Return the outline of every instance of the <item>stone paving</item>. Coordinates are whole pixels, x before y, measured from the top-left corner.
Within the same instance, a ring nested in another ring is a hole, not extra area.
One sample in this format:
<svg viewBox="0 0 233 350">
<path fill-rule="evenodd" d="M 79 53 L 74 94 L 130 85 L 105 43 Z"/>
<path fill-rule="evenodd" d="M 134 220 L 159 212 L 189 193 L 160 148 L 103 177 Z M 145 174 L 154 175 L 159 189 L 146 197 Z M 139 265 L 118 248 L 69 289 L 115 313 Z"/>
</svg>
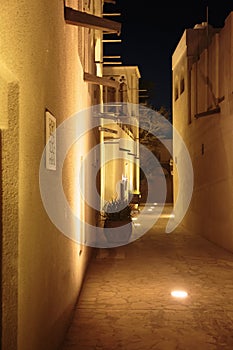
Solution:
<svg viewBox="0 0 233 350">
<path fill-rule="evenodd" d="M 97 249 L 88 269 L 84 285 L 75 310 L 73 320 L 67 334 L 62 350 L 211 350 L 233 350 L 233 254 L 219 247 L 199 236 L 194 236 L 179 228 L 168 234 L 164 233 L 168 218 L 164 215 L 144 236 L 129 244 L 121 247 L 105 249 Z M 171 296 L 171 291 L 176 289 L 185 291 L 189 294 L 186 299 L 175 298 Z"/>
</svg>

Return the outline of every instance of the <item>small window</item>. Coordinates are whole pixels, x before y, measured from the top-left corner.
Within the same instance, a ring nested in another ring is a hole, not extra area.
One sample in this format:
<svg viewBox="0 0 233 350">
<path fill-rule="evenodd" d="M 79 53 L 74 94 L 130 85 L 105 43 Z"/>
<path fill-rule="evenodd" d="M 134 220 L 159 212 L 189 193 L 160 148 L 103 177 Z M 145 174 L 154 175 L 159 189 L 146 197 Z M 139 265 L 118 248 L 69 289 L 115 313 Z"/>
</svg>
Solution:
<svg viewBox="0 0 233 350">
<path fill-rule="evenodd" d="M 178 86 L 175 86 L 174 95 L 175 101 L 178 99 L 179 95 Z"/>
<path fill-rule="evenodd" d="M 184 91 L 185 86 L 184 82 L 184 78 L 182 77 L 180 81 L 180 93 L 181 95 Z"/>
<path fill-rule="evenodd" d="M 127 86 L 125 82 L 121 82 L 120 84 L 119 93 L 120 98 L 120 102 L 128 102 L 128 98 L 126 97 L 128 97 L 127 92 Z"/>
</svg>

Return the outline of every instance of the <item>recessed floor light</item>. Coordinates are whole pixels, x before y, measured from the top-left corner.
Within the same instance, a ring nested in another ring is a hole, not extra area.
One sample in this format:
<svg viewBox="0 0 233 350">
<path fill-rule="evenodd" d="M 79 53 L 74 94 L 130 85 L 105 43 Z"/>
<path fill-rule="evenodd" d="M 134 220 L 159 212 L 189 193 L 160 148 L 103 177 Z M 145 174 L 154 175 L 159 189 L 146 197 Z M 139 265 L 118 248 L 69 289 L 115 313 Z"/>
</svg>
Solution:
<svg viewBox="0 0 233 350">
<path fill-rule="evenodd" d="M 175 290 L 171 292 L 171 294 L 173 297 L 180 298 L 186 298 L 188 295 L 189 294 L 185 291 L 179 290 Z"/>
</svg>

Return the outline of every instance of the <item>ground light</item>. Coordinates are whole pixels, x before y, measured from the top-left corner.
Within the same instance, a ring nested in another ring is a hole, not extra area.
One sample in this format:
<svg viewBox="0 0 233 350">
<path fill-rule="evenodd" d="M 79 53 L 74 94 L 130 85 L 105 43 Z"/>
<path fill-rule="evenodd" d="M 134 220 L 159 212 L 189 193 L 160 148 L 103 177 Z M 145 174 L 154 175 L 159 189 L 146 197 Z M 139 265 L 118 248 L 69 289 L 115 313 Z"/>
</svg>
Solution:
<svg viewBox="0 0 233 350">
<path fill-rule="evenodd" d="M 175 290 L 171 292 L 171 295 L 176 298 L 186 298 L 188 295 L 189 294 L 185 291 L 181 290 Z"/>
<path fill-rule="evenodd" d="M 176 216 L 173 214 L 162 214 L 161 213 L 160 218 L 173 218 Z"/>
</svg>

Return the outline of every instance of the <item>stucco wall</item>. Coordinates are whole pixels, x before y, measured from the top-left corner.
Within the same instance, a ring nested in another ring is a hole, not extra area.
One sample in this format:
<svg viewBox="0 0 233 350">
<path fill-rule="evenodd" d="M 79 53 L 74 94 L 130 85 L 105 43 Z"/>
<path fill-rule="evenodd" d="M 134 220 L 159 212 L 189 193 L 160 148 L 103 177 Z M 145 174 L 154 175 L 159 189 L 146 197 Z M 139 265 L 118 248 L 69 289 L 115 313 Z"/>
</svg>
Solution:
<svg viewBox="0 0 233 350">
<path fill-rule="evenodd" d="M 179 64 L 177 64 L 173 70 L 173 120 L 173 127 L 179 134 L 175 133 L 173 135 L 173 174 L 174 172 L 173 180 L 173 184 L 174 200 L 176 201 L 178 196 L 179 186 L 179 181 L 177 171 L 177 166 L 179 166 L 180 177 L 182 177 L 184 182 L 183 184 L 184 188 L 189 181 L 189 180 L 185 175 L 185 169 L 181 165 L 182 161 L 182 157 L 178 151 L 176 138 L 179 137 L 180 134 L 186 143 L 188 138 L 186 134 L 186 131 L 188 123 L 188 92 L 187 85 L 188 87 L 187 63 L 186 54 L 186 47 L 183 42 L 186 38 L 183 34 L 182 41 L 182 47 L 184 50 L 184 52 L 179 52 L 178 60 Z M 181 94 L 180 89 L 180 85 L 181 77 L 184 77 L 184 83 L 185 89 Z M 179 195 L 181 199 L 181 202 L 183 202 L 186 194 L 182 191 L 180 191 Z M 174 91 L 175 87 L 178 88 L 178 98 L 176 101 L 175 98 Z M 178 208 L 181 210 L 183 208 Z"/>
<path fill-rule="evenodd" d="M 127 191 L 132 191 L 137 189 L 136 176 L 136 168 L 135 159 L 133 155 L 129 155 L 127 151 L 119 149 L 124 147 L 129 149 L 132 153 L 136 142 L 116 123 L 114 124 L 109 124 L 108 127 L 113 130 L 117 131 L 117 136 L 120 140 L 112 142 L 107 140 L 104 145 L 104 166 L 102 170 L 104 174 L 105 181 L 104 192 L 104 199 L 107 201 L 120 197 L 120 182 L 122 182 L 123 177 L 127 178 Z M 112 133 L 105 132 L 105 137 L 112 137 Z"/>
<path fill-rule="evenodd" d="M 7 79 L 4 72 L 4 81 L 11 82 L 7 89 L 10 97 L 8 107 L 8 129 L 3 131 L 3 149 L 2 153 L 3 179 L 3 324 L 3 350 L 47 350 L 57 349 L 61 342 L 70 320 L 73 307 L 80 289 L 87 262 L 92 251 L 84 246 L 80 256 L 80 246 L 63 235 L 52 223 L 44 210 L 39 191 L 39 168 L 42 152 L 45 145 L 45 108 L 48 108 L 57 119 L 57 125 L 77 111 L 87 107 L 91 102 L 91 88 L 83 80 L 83 69 L 78 54 L 78 29 L 64 23 L 64 0 L 41 1 L 33 0 L 29 2 L 11 0 L 1 3 L 0 62 L 1 67 L 0 74 L 3 77 L 3 69 L 8 75 Z M 74 162 L 65 169 L 64 182 L 71 185 L 75 182 L 72 177 Z M 90 145 L 87 141 L 83 148 L 84 154 Z M 0 102 L 5 101 L 5 94 Z"/>
<path fill-rule="evenodd" d="M 1 96 L 0 102 L 1 108 L 1 116 L 5 116 L 1 118 L 1 122 L 5 119 L 2 126 L 7 127 L 2 133 L 1 147 L 2 169 L 1 179 L 2 183 L 1 185 L 2 191 L 1 195 L 2 203 L 2 213 L 1 217 L 2 221 L 2 245 L 1 249 L 2 261 L 2 306 L 2 313 L 3 343 L 6 344 L 8 349 L 15 349 L 17 342 L 17 319 L 18 315 L 17 311 L 18 303 L 18 232 L 19 228 L 18 213 L 18 201 L 19 197 L 18 190 L 19 159 L 17 150 L 19 149 L 19 85 L 17 79 L 5 66 L 1 64 L 0 71 L 1 91 L 5 92 Z"/>
<path fill-rule="evenodd" d="M 138 140 L 139 136 L 139 131 L 137 123 L 139 112 L 138 95 L 139 97 L 139 83 L 140 73 L 137 66 L 105 66 L 103 70 L 103 75 L 109 78 L 113 78 L 120 83 L 124 82 L 125 86 L 123 87 L 124 92 L 121 97 L 119 91 L 115 93 L 115 97 L 106 93 L 107 89 L 103 89 L 105 93 L 104 98 L 104 102 L 111 102 L 111 98 L 116 98 L 115 102 L 120 101 L 128 104 L 123 107 L 125 113 L 129 116 L 136 119 L 129 119 L 130 131 L 133 135 L 134 139 L 134 145 L 133 140 L 126 131 L 116 124 L 110 124 L 110 128 L 114 129 L 118 132 L 117 137 L 125 140 L 126 144 L 128 139 L 129 143 L 128 146 L 132 153 L 139 152 L 139 144 Z M 106 184 L 102 195 L 105 200 L 110 200 L 119 196 L 119 184 L 122 180 L 122 177 L 127 177 L 128 185 L 128 190 L 139 192 L 140 180 L 140 172 L 139 159 L 136 159 L 133 155 L 128 155 L 126 151 L 119 150 L 120 145 L 114 143 L 113 145 L 105 143 L 105 148 L 103 158 L 107 161 L 101 175 L 102 177 L 102 182 Z M 109 161 L 109 159 L 113 159 L 113 157 L 119 157 L 118 161 Z M 105 133 L 104 136 L 108 137 L 112 137 L 112 134 Z"/>
<path fill-rule="evenodd" d="M 233 164 L 232 160 L 233 140 L 233 86 L 232 82 L 233 68 L 233 34 L 233 12 L 226 19 L 224 28 L 214 36 L 211 44 L 208 49 L 201 52 L 199 60 L 194 60 L 191 71 L 191 79 L 190 86 L 186 83 L 186 89 L 177 101 L 173 100 L 173 115 L 174 125 L 181 134 L 188 148 L 192 161 L 194 173 L 194 188 L 191 202 L 186 215 L 182 223 L 188 230 L 201 235 L 233 252 L 233 218 L 231 214 L 233 209 Z M 220 113 L 212 114 L 196 119 L 194 115 L 215 108 L 215 101 L 220 108 Z M 173 79 L 184 62 L 184 57 L 183 61 L 178 59 L 173 61 Z M 191 94 L 191 120 L 184 106 L 188 106 L 189 96 Z M 175 171 L 175 189 L 179 188 L 179 180 Z M 186 49 L 183 45 L 183 53 L 186 57 L 186 62 L 188 62 Z M 174 139 L 174 157 L 176 157 L 176 145 Z M 179 164 L 182 170 L 182 164 Z"/>
</svg>

